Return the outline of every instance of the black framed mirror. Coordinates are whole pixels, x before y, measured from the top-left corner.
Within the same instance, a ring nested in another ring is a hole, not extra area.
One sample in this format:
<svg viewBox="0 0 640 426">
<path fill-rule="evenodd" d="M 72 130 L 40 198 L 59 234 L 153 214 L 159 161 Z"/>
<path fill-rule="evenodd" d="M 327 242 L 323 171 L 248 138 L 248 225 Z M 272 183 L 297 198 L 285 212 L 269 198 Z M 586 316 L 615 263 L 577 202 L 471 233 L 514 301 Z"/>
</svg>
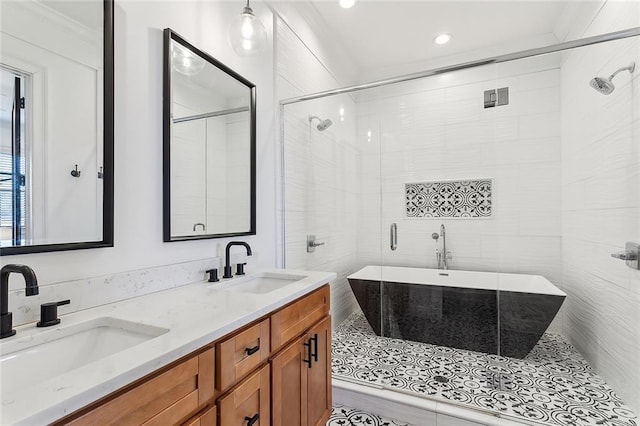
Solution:
<svg viewBox="0 0 640 426">
<path fill-rule="evenodd" d="M 0 88 L 2 92 L 2 113 L 0 120 L 0 256 L 9 255 L 106 247 L 113 247 L 114 94 L 114 0 L 88 0 L 80 2 L 49 0 L 26 0 L 14 2 L 3 2 L 0 18 Z"/>
<path fill-rule="evenodd" d="M 165 242 L 250 235 L 256 235 L 256 87 L 251 82 L 167 28 L 164 32 L 163 166 L 163 238 Z"/>
</svg>

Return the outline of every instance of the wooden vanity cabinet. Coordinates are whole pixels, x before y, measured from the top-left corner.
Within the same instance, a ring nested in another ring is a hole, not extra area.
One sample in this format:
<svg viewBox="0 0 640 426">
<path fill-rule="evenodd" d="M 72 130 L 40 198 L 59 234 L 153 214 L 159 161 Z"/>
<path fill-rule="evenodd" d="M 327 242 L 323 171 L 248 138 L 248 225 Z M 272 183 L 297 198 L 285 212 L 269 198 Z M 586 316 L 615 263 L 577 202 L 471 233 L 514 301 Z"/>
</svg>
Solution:
<svg viewBox="0 0 640 426">
<path fill-rule="evenodd" d="M 331 381 L 330 360 L 331 324 L 330 317 L 328 315 L 305 334 L 281 351 L 271 360 L 272 376 L 272 426 L 315 426 L 324 425 L 330 416 L 331 408 Z"/>
<path fill-rule="evenodd" d="M 329 314 L 329 286 L 325 285 L 309 294 L 204 347 L 190 355 L 60 420 L 53 424 L 94 425 L 135 425 L 232 426 L 318 426 L 326 424 L 331 411 L 331 320 Z"/>
</svg>

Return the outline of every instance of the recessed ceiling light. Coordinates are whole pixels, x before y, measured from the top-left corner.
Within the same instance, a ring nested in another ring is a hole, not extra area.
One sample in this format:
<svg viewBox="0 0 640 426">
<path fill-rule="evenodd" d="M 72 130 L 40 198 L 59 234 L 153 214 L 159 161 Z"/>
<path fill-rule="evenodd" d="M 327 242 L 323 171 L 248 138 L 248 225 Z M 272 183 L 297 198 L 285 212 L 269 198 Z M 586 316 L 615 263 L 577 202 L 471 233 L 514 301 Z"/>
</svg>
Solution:
<svg viewBox="0 0 640 426">
<path fill-rule="evenodd" d="M 441 45 L 444 44 L 448 42 L 452 39 L 452 35 L 445 33 L 437 36 L 433 39 L 433 43 Z"/>
<path fill-rule="evenodd" d="M 339 0 L 339 3 L 342 8 L 350 8 L 355 5 L 356 0 Z"/>
</svg>

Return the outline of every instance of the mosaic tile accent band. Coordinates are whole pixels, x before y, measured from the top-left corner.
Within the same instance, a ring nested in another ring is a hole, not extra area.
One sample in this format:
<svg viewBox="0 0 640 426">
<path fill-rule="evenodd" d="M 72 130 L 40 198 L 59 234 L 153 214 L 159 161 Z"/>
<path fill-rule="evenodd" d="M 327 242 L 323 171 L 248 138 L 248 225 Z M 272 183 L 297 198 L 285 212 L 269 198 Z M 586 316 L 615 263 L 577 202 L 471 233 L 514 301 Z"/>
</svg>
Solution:
<svg viewBox="0 0 640 426">
<path fill-rule="evenodd" d="M 492 213 L 492 179 L 479 179 L 477 180 L 437 181 L 405 184 L 406 204 L 406 216 L 417 218 L 438 218 L 442 217 L 449 218 L 475 218 L 490 217 Z"/>
</svg>

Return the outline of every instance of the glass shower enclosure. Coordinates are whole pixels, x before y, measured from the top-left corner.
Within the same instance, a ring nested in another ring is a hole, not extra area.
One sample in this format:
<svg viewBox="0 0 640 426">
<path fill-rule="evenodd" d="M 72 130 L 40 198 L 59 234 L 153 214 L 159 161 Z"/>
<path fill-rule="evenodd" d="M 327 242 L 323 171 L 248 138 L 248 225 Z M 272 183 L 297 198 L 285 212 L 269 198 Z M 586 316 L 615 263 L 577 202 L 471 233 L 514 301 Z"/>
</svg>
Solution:
<svg viewBox="0 0 640 426">
<path fill-rule="evenodd" d="M 640 240 L 640 81 L 629 65 L 640 60 L 639 28 L 567 44 L 548 51 L 532 51 L 381 82 L 282 102 L 283 267 L 337 271 L 338 279 L 331 284 L 334 325 L 334 377 L 464 406 L 516 420 L 546 424 L 635 424 L 634 408 L 640 406 L 640 386 L 624 377 L 639 377 L 640 272 L 633 260 Z M 615 78 L 615 89 L 606 95 L 607 76 L 626 66 Z"/>
</svg>

